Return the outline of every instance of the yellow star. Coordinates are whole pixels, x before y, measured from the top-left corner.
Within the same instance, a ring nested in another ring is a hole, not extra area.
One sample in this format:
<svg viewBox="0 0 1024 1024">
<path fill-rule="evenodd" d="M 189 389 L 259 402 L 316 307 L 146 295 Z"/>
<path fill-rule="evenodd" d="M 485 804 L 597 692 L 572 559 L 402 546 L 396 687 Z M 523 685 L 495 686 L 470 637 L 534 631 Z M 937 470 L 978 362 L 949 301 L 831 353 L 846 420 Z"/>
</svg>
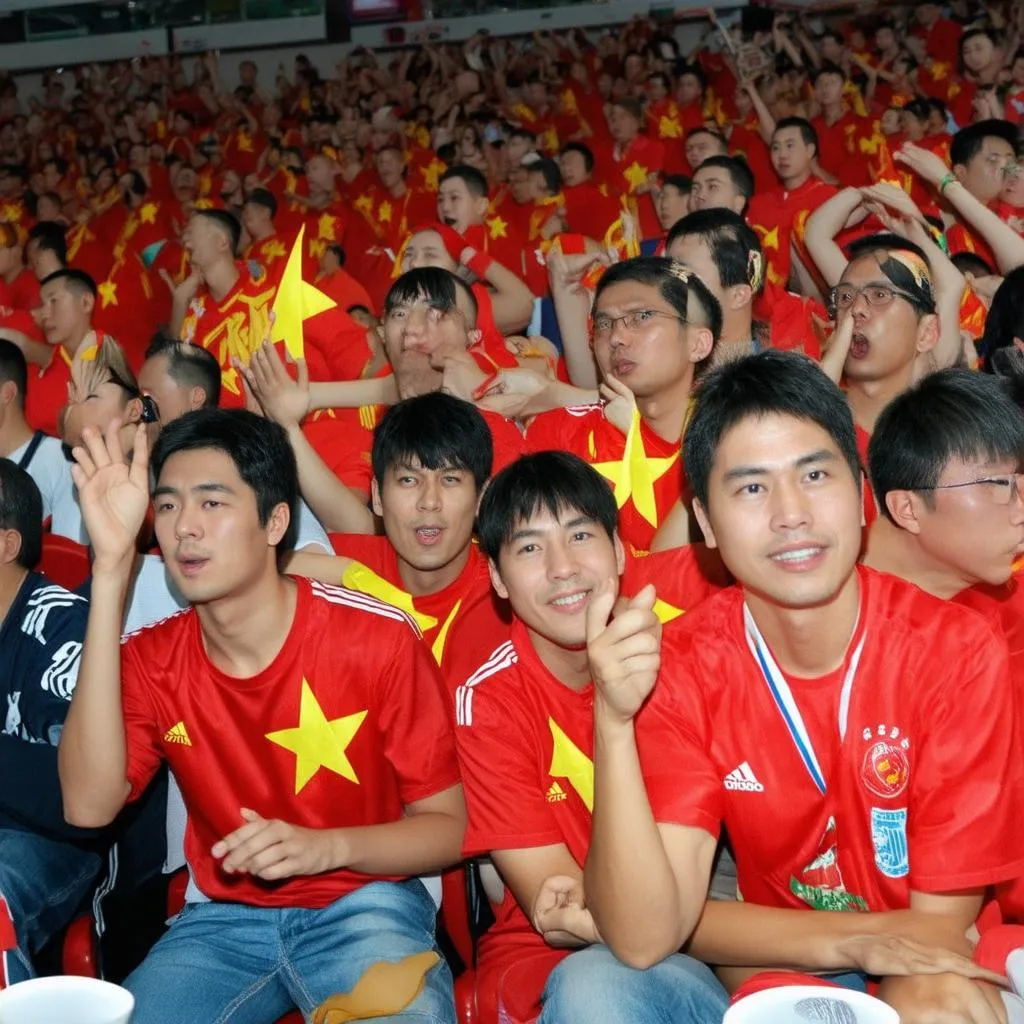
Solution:
<svg viewBox="0 0 1024 1024">
<path fill-rule="evenodd" d="M 285 258 L 287 255 L 287 251 L 281 241 L 275 239 L 265 244 L 261 249 L 261 255 L 267 263 L 271 263 L 276 260 Z"/>
<path fill-rule="evenodd" d="M 549 127 L 543 134 L 539 141 L 539 146 L 542 150 L 553 153 L 557 152 L 559 148 L 559 141 L 557 133 L 553 127 Z"/>
<path fill-rule="evenodd" d="M 378 209 L 378 219 L 383 224 L 387 224 L 391 222 L 392 214 L 392 207 L 390 203 L 385 200 Z"/>
<path fill-rule="evenodd" d="M 346 568 L 342 577 L 342 584 L 349 589 L 370 595 L 395 607 L 400 609 L 413 618 L 423 633 L 437 625 L 437 618 L 418 611 L 414 606 L 412 596 L 386 580 L 358 561 L 352 561 Z"/>
<path fill-rule="evenodd" d="M 317 233 L 318 239 L 332 242 L 336 241 L 335 234 L 336 222 L 336 218 L 326 213 L 321 215 L 318 221 L 318 229 Z"/>
<path fill-rule="evenodd" d="M 252 139 L 246 134 L 239 133 L 237 140 L 237 150 L 240 152 L 246 152 L 251 153 L 253 150 L 252 143 Z"/>
<path fill-rule="evenodd" d="M 508 237 L 507 231 L 508 223 L 499 216 L 495 216 L 486 222 L 490 232 L 490 237 L 493 239 L 504 238 Z"/>
<path fill-rule="evenodd" d="M 648 169 L 644 166 L 639 165 L 635 159 L 632 164 L 622 172 L 629 186 L 630 192 L 634 192 L 639 187 L 648 181 Z"/>
<path fill-rule="evenodd" d="M 359 780 L 346 752 L 367 714 L 366 710 L 328 721 L 307 681 L 303 678 L 298 726 L 266 734 L 265 738 L 275 744 L 293 752 L 296 756 L 295 793 L 297 796 L 322 766 L 358 785 Z"/>
<path fill-rule="evenodd" d="M 594 763 L 572 741 L 553 718 L 549 717 L 549 726 L 553 741 L 552 759 L 549 774 L 554 778 L 565 778 L 578 795 L 588 810 L 592 812 L 594 799 Z"/>
<path fill-rule="evenodd" d="M 763 234 L 761 240 L 762 244 L 762 248 L 779 250 L 779 228 L 777 226 Z"/>
<path fill-rule="evenodd" d="M 444 173 L 447 168 L 445 163 L 435 158 L 426 166 L 421 168 L 421 173 L 426 187 L 432 191 L 438 191 L 439 185 L 439 177 Z"/>
<path fill-rule="evenodd" d="M 659 124 L 659 138 L 671 138 L 673 139 L 682 137 L 682 129 L 677 119 L 668 117 L 663 115 L 660 119 Z"/>
<path fill-rule="evenodd" d="M 293 359 L 303 358 L 304 354 L 304 343 L 302 323 L 307 319 L 336 306 L 336 303 L 310 284 L 302 280 L 302 259 L 304 226 L 300 230 L 290 253 L 273 301 L 272 309 L 275 319 L 271 337 L 273 341 L 283 341 Z"/>
<path fill-rule="evenodd" d="M 372 215 L 373 198 L 368 194 L 364 193 L 357 197 L 353 204 L 353 208 L 367 216 Z"/>
<path fill-rule="evenodd" d="M 101 308 L 106 308 L 109 306 L 118 304 L 116 294 L 117 284 L 109 280 L 103 282 L 98 285 L 98 289 L 101 299 Z"/>
<path fill-rule="evenodd" d="M 147 224 L 151 224 L 155 223 L 155 218 L 159 208 L 153 203 L 147 203 L 140 208 L 139 213 L 141 223 Z"/>
<path fill-rule="evenodd" d="M 593 468 L 613 484 L 617 506 L 621 509 L 631 498 L 638 513 L 653 527 L 659 526 L 654 485 L 678 460 L 680 455 L 678 451 L 668 458 L 648 457 L 644 449 L 640 425 L 641 421 L 640 412 L 634 408 L 633 419 L 626 440 L 622 460 L 594 464 Z"/>
</svg>

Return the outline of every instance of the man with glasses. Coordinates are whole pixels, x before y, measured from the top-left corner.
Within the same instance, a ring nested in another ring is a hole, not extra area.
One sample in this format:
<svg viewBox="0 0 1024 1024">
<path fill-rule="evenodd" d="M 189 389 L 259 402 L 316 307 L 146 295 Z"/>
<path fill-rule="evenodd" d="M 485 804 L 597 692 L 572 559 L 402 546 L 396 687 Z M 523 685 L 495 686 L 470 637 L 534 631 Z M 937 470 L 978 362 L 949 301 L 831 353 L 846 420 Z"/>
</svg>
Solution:
<svg viewBox="0 0 1024 1024">
<path fill-rule="evenodd" d="M 634 550 L 649 550 L 657 528 L 681 496 L 685 485 L 680 449 L 696 369 L 709 358 L 722 331 L 722 307 L 698 276 L 673 259 L 643 257 L 615 265 L 606 272 L 597 286 L 593 308 L 593 351 L 604 381 L 605 404 L 559 409 L 537 416 L 527 431 L 527 447 L 532 451 L 565 449 L 589 461 L 613 486 L 620 511 L 620 529 L 623 540 Z"/>
</svg>

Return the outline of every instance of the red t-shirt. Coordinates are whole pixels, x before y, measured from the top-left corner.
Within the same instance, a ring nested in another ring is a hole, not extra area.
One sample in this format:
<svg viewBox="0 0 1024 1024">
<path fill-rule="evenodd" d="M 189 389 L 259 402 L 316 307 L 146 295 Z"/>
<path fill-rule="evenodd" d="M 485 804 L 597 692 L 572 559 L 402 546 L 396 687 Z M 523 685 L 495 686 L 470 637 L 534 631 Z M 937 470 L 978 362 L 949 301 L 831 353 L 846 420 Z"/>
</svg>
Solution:
<svg viewBox="0 0 1024 1024">
<path fill-rule="evenodd" d="M 554 410 L 537 416 L 528 428 L 526 442 L 527 451 L 562 450 L 572 452 L 588 462 L 617 489 L 624 502 L 620 504 L 619 525 L 623 541 L 637 551 L 649 550 L 657 529 L 684 491 L 684 473 L 681 461 L 681 440 L 668 441 L 655 434 L 642 418 L 640 431 L 652 490 L 647 490 L 647 481 L 630 481 L 629 467 L 625 460 L 626 435 L 605 419 L 601 404 Z M 649 504 L 653 492 L 653 507 Z"/>
<path fill-rule="evenodd" d="M 346 571 L 342 582 L 348 587 L 395 605 L 414 619 L 447 681 L 452 682 L 447 667 L 454 661 L 476 665 L 507 635 L 511 618 L 507 603 L 500 601 L 492 588 L 486 560 L 474 543 L 462 572 L 451 584 L 434 594 L 415 596 L 408 593 L 401 578 L 397 553 L 387 537 L 355 534 L 332 534 L 330 538 L 335 553 L 357 560 Z M 463 628 L 471 620 L 472 630 Z"/>
<path fill-rule="evenodd" d="M 907 908 L 911 890 L 941 893 L 982 886 L 1018 876 L 1024 868 L 1018 807 L 1024 787 L 1024 770 L 1016 754 L 1017 714 L 1010 687 L 1005 641 L 979 616 L 935 598 L 901 580 L 860 567 L 861 619 L 844 667 L 831 681 L 786 679 L 790 692 L 775 700 L 745 632 L 743 589 L 734 587 L 710 599 L 663 633 L 662 672 L 655 693 L 637 724 L 638 743 L 672 750 L 672 757 L 645 765 L 645 780 L 656 821 L 702 828 L 715 836 L 724 821 L 735 851 L 740 891 L 749 903 L 792 908 L 886 910 Z M 791 721 L 802 719 L 828 785 L 823 794 L 814 783 L 783 716 L 783 706 Z M 840 735 L 841 705 L 836 690 L 848 692 L 845 738 Z"/>
<path fill-rule="evenodd" d="M 221 406 L 241 408 L 244 404 L 244 394 L 241 381 L 230 362 L 233 356 L 247 364 L 253 351 L 261 344 L 267 330 L 269 313 L 276 290 L 263 268 L 247 263 L 239 263 L 239 279 L 230 293 L 218 304 L 203 284 L 191 302 L 182 325 L 180 337 L 209 350 L 217 359 L 222 371 Z"/>
<path fill-rule="evenodd" d="M 267 885 L 248 875 L 226 875 L 209 853 L 213 844 L 242 825 L 239 807 L 308 828 L 357 827 L 398 821 L 405 807 L 459 783 L 448 708 L 437 669 L 410 619 L 393 607 L 352 591 L 299 579 L 294 622 L 281 651 L 264 671 L 248 679 L 229 678 L 212 665 L 205 652 L 198 618 L 192 608 L 127 637 L 122 648 L 122 691 L 132 800 L 140 795 L 162 761 L 166 759 L 180 786 L 188 815 L 184 849 L 195 884 L 211 899 L 260 906 L 320 908 L 378 878 L 345 868 Z"/>
</svg>

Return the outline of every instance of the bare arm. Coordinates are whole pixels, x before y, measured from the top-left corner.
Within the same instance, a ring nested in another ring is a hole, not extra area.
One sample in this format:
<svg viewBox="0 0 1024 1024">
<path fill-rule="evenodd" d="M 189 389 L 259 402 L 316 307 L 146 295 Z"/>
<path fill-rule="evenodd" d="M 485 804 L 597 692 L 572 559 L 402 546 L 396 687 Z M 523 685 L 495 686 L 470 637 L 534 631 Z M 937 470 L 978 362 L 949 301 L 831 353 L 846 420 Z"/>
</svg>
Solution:
<svg viewBox="0 0 1024 1024">
<path fill-rule="evenodd" d="M 357 408 L 364 405 L 395 404 L 399 399 L 396 382 L 393 376 L 337 382 L 314 382 L 309 385 L 310 409 L 347 408 Z"/>
<path fill-rule="evenodd" d="M 847 264 L 846 257 L 834 240 L 837 234 L 850 223 L 850 219 L 862 204 L 863 198 L 859 190 L 854 188 L 847 188 L 833 196 L 818 208 L 807 220 L 804 240 L 807 249 L 827 285 L 831 287 L 839 282 Z"/>
<path fill-rule="evenodd" d="M 588 324 L 593 296 L 580 280 L 589 267 L 602 260 L 597 253 L 569 256 L 552 252 L 548 259 L 552 296 L 563 345 L 563 352 L 570 380 L 575 386 L 589 390 L 596 389 L 599 383 L 597 367 L 590 346 Z"/>
<path fill-rule="evenodd" d="M 504 336 L 522 330 L 530 323 L 533 311 L 533 296 L 526 284 L 514 273 L 496 260 L 485 257 L 486 265 L 483 269 L 482 279 L 492 287 L 491 299 L 495 323 Z M 479 257 L 475 250 L 468 248 L 461 254 L 461 264 L 468 267 L 470 261 Z"/>
<path fill-rule="evenodd" d="M 667 550 L 678 547 L 683 547 L 691 543 L 691 535 L 690 512 L 681 500 L 676 502 L 656 532 L 651 545 L 652 552 Z"/>
<path fill-rule="evenodd" d="M 760 94 L 755 81 L 747 79 L 743 85 L 751 99 L 759 124 L 759 132 L 762 139 L 767 145 L 771 143 L 776 124 L 775 119 Z"/>
<path fill-rule="evenodd" d="M 85 524 L 94 550 L 92 594 L 78 680 L 59 743 L 58 764 L 66 820 L 79 827 L 103 827 L 111 822 L 124 805 L 131 789 L 127 777 L 127 749 L 121 693 L 121 631 L 126 596 L 134 565 L 135 541 L 149 504 L 148 455 L 144 427 L 137 431 L 131 466 L 127 466 L 118 438 L 119 421 L 113 420 L 104 439 L 90 427 L 83 432 L 83 445 L 74 449 L 76 463 L 72 468 Z"/>
</svg>

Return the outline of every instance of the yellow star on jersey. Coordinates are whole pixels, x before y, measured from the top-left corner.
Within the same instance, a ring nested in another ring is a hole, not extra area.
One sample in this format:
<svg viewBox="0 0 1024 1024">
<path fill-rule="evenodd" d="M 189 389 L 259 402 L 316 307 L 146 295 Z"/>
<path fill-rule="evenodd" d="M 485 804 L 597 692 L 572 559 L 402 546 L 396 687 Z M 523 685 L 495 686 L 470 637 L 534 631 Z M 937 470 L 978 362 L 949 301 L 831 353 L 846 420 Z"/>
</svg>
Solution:
<svg viewBox="0 0 1024 1024">
<path fill-rule="evenodd" d="M 98 285 L 98 290 L 101 300 L 101 308 L 106 308 L 109 306 L 118 304 L 116 295 L 117 283 L 108 280 L 103 282 Z"/>
<path fill-rule="evenodd" d="M 139 209 L 139 215 L 141 223 L 148 224 L 154 224 L 158 209 L 157 205 L 153 203 L 146 203 Z"/>
<path fill-rule="evenodd" d="M 437 625 L 437 619 L 419 611 L 414 606 L 412 596 L 386 580 L 358 561 L 352 561 L 344 571 L 341 582 L 348 589 L 371 595 L 403 611 L 413 619 L 423 633 Z"/>
<path fill-rule="evenodd" d="M 621 460 L 593 464 L 593 468 L 613 484 L 617 506 L 621 509 L 631 498 L 638 513 L 654 528 L 659 525 L 654 485 L 679 459 L 679 452 L 664 458 L 649 457 L 645 452 L 641 432 L 641 418 L 638 410 L 634 409 L 632 422 L 626 438 L 625 448 Z"/>
<path fill-rule="evenodd" d="M 489 231 L 491 239 L 508 238 L 507 232 L 508 224 L 503 218 L 497 216 L 486 221 Z"/>
<path fill-rule="evenodd" d="M 646 183 L 649 175 L 648 168 L 639 164 L 635 159 L 632 164 L 623 171 L 623 175 L 629 186 L 630 192 L 635 192 L 637 188 Z"/>
<path fill-rule="evenodd" d="M 682 137 L 682 129 L 677 118 L 671 118 L 664 114 L 660 119 L 659 124 L 659 137 L 675 139 Z"/>
<path fill-rule="evenodd" d="M 393 210 L 390 202 L 386 201 L 381 203 L 378 209 L 378 220 L 383 224 L 389 224 L 391 221 Z"/>
<path fill-rule="evenodd" d="M 318 221 L 318 238 L 321 240 L 335 242 L 336 217 L 325 213 L 321 215 Z"/>
<path fill-rule="evenodd" d="M 298 726 L 269 733 L 265 737 L 269 741 L 294 753 L 296 757 L 295 792 L 297 796 L 322 767 L 327 769 L 358 785 L 359 780 L 346 752 L 367 714 L 366 710 L 328 721 L 307 680 L 303 679 L 301 694 Z"/>
<path fill-rule="evenodd" d="M 246 134 L 240 134 L 237 136 L 236 145 L 238 152 L 244 152 L 249 153 L 253 152 L 253 143 L 251 137 Z"/>
<path fill-rule="evenodd" d="M 373 200 L 369 194 L 363 193 L 354 201 L 353 205 L 354 209 L 362 213 L 366 216 L 370 216 L 372 212 Z"/>
<path fill-rule="evenodd" d="M 293 359 L 304 358 L 303 321 L 335 307 L 336 303 L 310 284 L 302 280 L 302 261 L 304 226 L 300 230 L 290 253 L 273 301 L 272 311 L 275 315 L 271 337 L 271 341 L 283 341 Z"/>
<path fill-rule="evenodd" d="M 421 172 L 425 186 L 428 190 L 436 192 L 439 187 L 439 178 L 444 173 L 447 168 L 445 163 L 435 158 L 427 165 L 421 168 Z"/>
<path fill-rule="evenodd" d="M 765 233 L 761 239 L 763 249 L 779 249 L 779 232 L 778 225 L 771 230 Z"/>
<path fill-rule="evenodd" d="M 261 247 L 261 254 L 264 260 L 269 264 L 276 260 L 285 258 L 288 254 L 286 249 L 280 240 L 275 239 Z"/>
<path fill-rule="evenodd" d="M 549 726 L 553 741 L 552 759 L 549 773 L 552 778 L 565 778 L 589 811 L 593 811 L 594 793 L 594 769 L 592 760 L 579 749 L 556 722 L 549 716 Z"/>
</svg>

